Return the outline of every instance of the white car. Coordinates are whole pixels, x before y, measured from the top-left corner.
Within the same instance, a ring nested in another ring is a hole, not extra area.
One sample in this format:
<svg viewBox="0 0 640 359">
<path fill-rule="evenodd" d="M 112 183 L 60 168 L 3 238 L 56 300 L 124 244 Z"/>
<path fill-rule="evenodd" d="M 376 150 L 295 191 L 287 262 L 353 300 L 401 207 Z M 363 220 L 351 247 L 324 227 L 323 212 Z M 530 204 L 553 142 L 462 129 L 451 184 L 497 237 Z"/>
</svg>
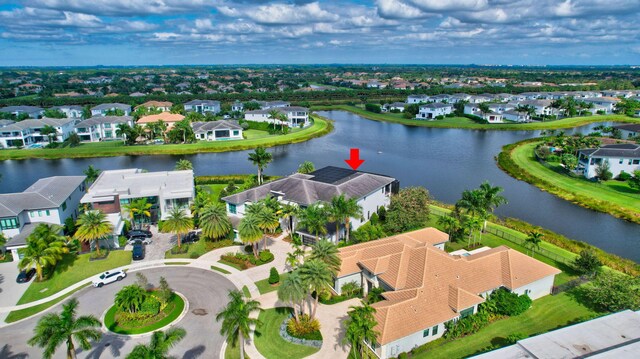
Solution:
<svg viewBox="0 0 640 359">
<path fill-rule="evenodd" d="M 127 243 L 130 245 L 132 245 L 136 243 L 137 242 L 141 242 L 146 245 L 151 244 L 152 242 L 151 238 L 148 238 L 139 236 L 137 237 L 133 237 L 130 239 L 129 239 Z"/>
<path fill-rule="evenodd" d="M 113 283 L 111 282 L 119 281 L 126 277 L 126 273 L 122 270 L 118 270 L 114 271 L 108 271 L 100 274 L 98 278 L 92 281 L 92 285 L 99 288 L 106 284 Z"/>
</svg>

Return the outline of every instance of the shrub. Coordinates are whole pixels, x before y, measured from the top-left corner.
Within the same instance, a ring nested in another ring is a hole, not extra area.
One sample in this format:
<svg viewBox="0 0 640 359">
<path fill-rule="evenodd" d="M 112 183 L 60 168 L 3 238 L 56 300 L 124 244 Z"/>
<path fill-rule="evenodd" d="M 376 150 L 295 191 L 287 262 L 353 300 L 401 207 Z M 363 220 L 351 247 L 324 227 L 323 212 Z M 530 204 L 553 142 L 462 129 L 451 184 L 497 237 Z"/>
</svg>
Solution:
<svg viewBox="0 0 640 359">
<path fill-rule="evenodd" d="M 624 171 L 621 171 L 619 175 L 616 178 L 617 180 L 622 181 L 627 181 L 632 178 L 632 175 Z"/>
<path fill-rule="evenodd" d="M 349 297 L 354 297 L 360 293 L 361 289 L 361 287 L 355 282 L 348 282 L 341 287 L 341 291 L 342 295 Z"/>
<path fill-rule="evenodd" d="M 370 219 L 370 223 L 375 226 L 376 225 L 378 224 L 379 220 L 379 218 L 376 212 L 375 212 L 371 215 Z"/>
<path fill-rule="evenodd" d="M 581 251 L 579 256 L 574 259 L 573 265 L 574 269 L 580 274 L 591 275 L 599 271 L 602 264 L 593 250 L 585 249 Z"/>
<path fill-rule="evenodd" d="M 192 259 L 196 259 L 200 257 L 201 255 L 202 254 L 198 251 L 194 251 L 189 254 L 189 257 Z"/>
<path fill-rule="evenodd" d="M 524 334 L 520 333 L 512 333 L 506 337 L 506 341 L 510 344 L 515 344 L 520 340 L 527 338 L 528 337 Z"/>
<path fill-rule="evenodd" d="M 147 295 L 147 296 L 142 304 L 140 308 L 140 312 L 145 315 L 149 315 L 152 316 L 157 315 L 160 311 L 161 305 L 160 301 L 153 296 L 149 295 Z"/>
<path fill-rule="evenodd" d="M 160 277 L 160 284 L 158 289 L 155 293 L 155 297 L 156 296 L 158 300 L 162 302 L 163 306 L 170 301 L 171 298 L 174 294 L 173 290 L 170 287 L 168 283 L 164 277 Z"/>
<path fill-rule="evenodd" d="M 376 113 L 381 113 L 381 109 L 380 105 L 374 104 L 365 104 L 365 110 Z"/>
<path fill-rule="evenodd" d="M 627 309 L 636 310 L 640 309 L 640 278 L 627 276 L 606 271 L 598 275 L 595 280 L 579 289 L 582 293 L 584 298 L 593 306 L 599 310 L 609 311 L 613 312 Z"/>
<path fill-rule="evenodd" d="M 258 264 L 262 264 L 267 263 L 273 261 L 274 257 L 274 255 L 268 250 L 264 250 L 259 253 L 259 259 L 261 263 Z"/>
<path fill-rule="evenodd" d="M 495 314 L 511 316 L 515 316 L 520 314 L 527 310 L 531 305 L 532 301 L 528 295 L 519 295 L 502 288 L 500 288 L 492 293 L 489 297 L 489 300 L 495 303 Z"/>
<path fill-rule="evenodd" d="M 268 283 L 273 285 L 279 283 L 280 279 L 279 273 L 275 267 L 271 267 L 270 272 L 269 278 L 268 279 Z"/>
<path fill-rule="evenodd" d="M 296 321 L 294 317 L 290 318 L 287 324 L 287 333 L 292 336 L 297 338 L 315 340 L 321 340 L 322 338 L 320 332 L 320 322 L 316 319 L 312 319 L 306 314 L 300 316 L 300 320 Z"/>
</svg>

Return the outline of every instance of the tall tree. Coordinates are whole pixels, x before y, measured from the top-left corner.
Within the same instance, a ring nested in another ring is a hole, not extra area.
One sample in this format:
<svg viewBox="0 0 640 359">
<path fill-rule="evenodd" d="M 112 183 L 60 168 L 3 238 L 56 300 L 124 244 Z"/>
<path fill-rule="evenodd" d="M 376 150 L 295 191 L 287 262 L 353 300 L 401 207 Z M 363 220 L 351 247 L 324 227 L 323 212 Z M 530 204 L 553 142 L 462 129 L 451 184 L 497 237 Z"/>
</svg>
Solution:
<svg viewBox="0 0 640 359">
<path fill-rule="evenodd" d="M 79 216 L 76 223 L 77 227 L 78 227 L 73 237 L 82 242 L 95 242 L 95 249 L 98 256 L 100 255 L 100 247 L 99 240 L 103 239 L 113 233 L 113 226 L 107 219 L 106 214 L 99 210 L 90 210 L 92 211 L 87 211 Z"/>
<path fill-rule="evenodd" d="M 199 223 L 203 233 L 207 237 L 214 239 L 219 239 L 227 236 L 232 229 L 232 225 L 227 214 L 225 207 L 217 203 L 209 203 L 202 208 L 199 213 Z"/>
<path fill-rule="evenodd" d="M 281 208 L 281 215 L 283 220 L 285 221 L 287 230 L 289 234 L 289 238 L 292 239 L 293 237 L 293 231 L 294 231 L 292 218 L 296 216 L 299 211 L 299 207 L 294 204 L 285 203 Z"/>
<path fill-rule="evenodd" d="M 362 217 L 362 208 L 357 204 L 357 199 L 353 198 L 347 199 L 343 193 L 341 195 L 333 197 L 330 204 L 329 212 L 331 220 L 336 222 L 336 238 L 339 239 L 340 227 L 340 223 L 345 225 L 345 238 L 348 242 L 350 231 L 350 219 L 354 217 Z"/>
<path fill-rule="evenodd" d="M 251 153 L 249 153 L 248 160 L 254 165 L 258 167 L 258 183 L 259 185 L 263 183 L 263 171 L 271 161 L 272 162 L 273 158 L 271 153 L 266 151 L 264 147 L 259 146 Z"/>
<path fill-rule="evenodd" d="M 151 210 L 152 204 L 148 202 L 147 197 L 132 200 L 127 204 L 123 206 L 128 213 L 132 221 L 133 227 L 137 224 L 141 227 L 144 218 L 151 218 Z"/>
<path fill-rule="evenodd" d="M 238 227 L 238 231 L 240 239 L 243 243 L 248 243 L 252 245 L 253 253 L 255 258 L 258 258 L 257 245 L 262 238 L 264 234 L 260 227 L 258 219 L 252 214 L 246 214 L 240 221 Z"/>
<path fill-rule="evenodd" d="M 140 286 L 136 284 L 126 286 L 116 293 L 114 304 L 120 309 L 128 312 L 133 313 L 137 312 L 140 308 L 145 300 L 147 295 L 145 290 Z"/>
<path fill-rule="evenodd" d="M 143 344 L 139 344 L 135 346 L 131 353 L 125 359 L 168 359 L 173 357 L 168 356 L 169 350 L 182 340 L 186 336 L 186 332 L 183 328 L 175 327 L 163 332 L 164 331 L 157 331 L 152 334 L 151 340 L 148 345 Z"/>
<path fill-rule="evenodd" d="M 252 214 L 258 222 L 258 225 L 264 234 L 273 234 L 280 225 L 279 220 L 272 206 L 267 205 L 266 201 L 268 201 L 270 197 L 265 198 L 267 199 L 252 205 L 247 209 L 247 214 Z M 266 236 L 263 236 L 263 249 L 266 249 Z"/>
<path fill-rule="evenodd" d="M 189 217 L 184 209 L 175 207 L 170 210 L 168 215 L 163 225 L 163 230 L 176 234 L 177 238 L 177 242 L 178 248 L 181 248 L 181 236 L 189 232 L 193 227 L 193 220 Z"/>
<path fill-rule="evenodd" d="M 126 123 L 119 123 L 116 127 L 116 136 L 120 137 L 122 138 L 124 143 L 127 144 L 128 142 L 128 137 L 130 137 L 131 131 L 132 129 L 130 125 Z"/>
<path fill-rule="evenodd" d="M 216 314 L 216 321 L 222 321 L 220 334 L 225 336 L 228 342 L 235 344 L 239 342 L 240 352 L 240 358 L 244 359 L 245 356 L 244 351 L 245 338 L 250 336 L 251 326 L 260 324 L 259 320 L 251 317 L 252 313 L 262 310 L 258 301 L 245 298 L 241 291 L 235 290 L 229 292 L 229 301 L 225 308 Z"/>
<path fill-rule="evenodd" d="M 454 232 L 460 227 L 460 223 L 459 219 L 455 217 L 450 214 L 446 215 L 444 215 L 439 217 L 437 223 L 443 227 L 447 234 L 449 234 L 450 239 L 452 239 L 453 235 Z"/>
<path fill-rule="evenodd" d="M 315 167 L 312 161 L 304 161 L 303 163 L 299 165 L 298 169 L 298 173 L 307 174 L 312 172 L 315 171 Z"/>
<path fill-rule="evenodd" d="M 87 182 L 92 183 L 97 179 L 101 172 L 101 170 L 94 167 L 92 166 L 94 165 L 89 165 L 83 172 L 87 178 Z"/>
<path fill-rule="evenodd" d="M 27 247 L 22 250 L 23 257 L 19 260 L 18 267 L 22 270 L 26 270 L 34 267 L 39 280 L 43 281 L 43 270 L 48 267 L 53 267 L 61 259 L 63 254 L 70 252 L 66 244 L 67 240 L 65 236 L 61 235 L 62 231 L 62 227 L 57 225 L 43 223 L 38 225 L 30 235 L 26 238 Z"/>
<path fill-rule="evenodd" d="M 478 190 L 481 198 L 481 205 L 484 213 L 491 214 L 499 206 L 508 203 L 507 199 L 500 194 L 503 190 L 503 188 L 498 186 L 492 186 L 488 181 L 484 181 L 480 186 Z M 485 219 L 483 226 L 483 230 L 487 229 L 486 228 L 487 222 Z"/>
<path fill-rule="evenodd" d="M 300 274 L 303 280 L 307 285 L 310 291 L 316 293 L 314 301 L 313 309 L 311 314 L 311 318 L 315 318 L 317 308 L 320 294 L 324 290 L 330 288 L 333 278 L 332 272 L 326 263 L 319 260 L 308 260 L 299 268 Z"/>
<path fill-rule="evenodd" d="M 334 244 L 328 241 L 323 239 L 316 242 L 312 247 L 312 249 L 308 256 L 308 260 L 318 260 L 325 263 L 329 268 L 334 276 L 339 272 L 341 264 L 338 247 Z"/>
<path fill-rule="evenodd" d="M 328 213 L 327 209 L 321 203 L 316 203 L 309 206 L 300 212 L 298 220 L 300 226 L 306 229 L 309 233 L 314 235 L 317 242 L 322 234 L 322 236 L 326 235 L 327 231 L 326 225 L 328 221 Z"/>
<path fill-rule="evenodd" d="M 542 241 L 543 234 L 539 232 L 535 231 L 530 231 L 532 232 L 529 232 L 528 236 L 525 241 L 525 244 L 527 248 L 531 249 L 532 253 L 532 258 L 535 254 L 535 249 L 539 249 L 540 248 L 540 244 Z"/>
<path fill-rule="evenodd" d="M 181 159 L 176 163 L 175 170 L 193 170 L 193 166 L 191 162 L 189 160 L 185 159 Z"/>
<path fill-rule="evenodd" d="M 304 306 L 303 302 L 309 295 L 307 286 L 298 270 L 294 270 L 284 279 L 278 288 L 277 293 L 278 299 L 284 303 L 288 303 L 292 306 L 294 315 L 296 321 L 299 321 L 299 313 L 304 315 Z"/>
<path fill-rule="evenodd" d="M 398 233 L 418 228 L 424 227 L 428 220 L 429 216 L 429 193 L 424 187 L 409 187 L 401 189 L 397 195 L 392 195 L 390 204 L 386 214 L 385 229 L 389 232 L 394 233 Z"/>
<path fill-rule="evenodd" d="M 49 125 L 45 125 L 41 130 L 40 133 L 45 136 L 47 136 L 49 144 L 51 144 L 53 142 L 54 138 L 57 133 L 57 131 L 54 126 Z"/>
<path fill-rule="evenodd" d="M 356 359 L 363 358 L 364 356 L 364 348 L 363 344 L 365 340 L 370 343 L 374 343 L 379 333 L 374 329 L 377 324 L 374 315 L 376 310 L 368 304 L 364 302 L 363 306 L 351 306 L 348 315 L 348 319 L 344 321 L 345 331 L 345 336 L 342 341 L 345 343 L 351 343 L 352 351 Z"/>
<path fill-rule="evenodd" d="M 59 346 L 66 342 L 66 353 L 68 359 L 72 359 L 76 358 L 76 342 L 82 350 L 89 350 L 91 347 L 90 340 L 96 341 L 100 339 L 102 334 L 100 330 L 101 322 L 92 315 L 76 317 L 78 303 L 77 299 L 73 298 L 63 305 L 61 314 L 53 313 L 44 315 L 38 322 L 34 330 L 34 336 L 28 340 L 28 344 L 32 346 L 37 346 L 44 349 L 43 358 L 48 359 L 52 358 Z"/>
</svg>

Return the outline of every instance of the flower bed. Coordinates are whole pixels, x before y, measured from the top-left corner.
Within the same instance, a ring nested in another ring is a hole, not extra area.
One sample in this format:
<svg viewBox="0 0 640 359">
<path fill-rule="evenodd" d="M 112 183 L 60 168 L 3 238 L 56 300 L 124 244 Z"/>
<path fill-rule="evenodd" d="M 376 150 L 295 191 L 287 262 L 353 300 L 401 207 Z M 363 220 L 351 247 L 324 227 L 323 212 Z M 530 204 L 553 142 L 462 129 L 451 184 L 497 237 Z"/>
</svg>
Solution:
<svg viewBox="0 0 640 359">
<path fill-rule="evenodd" d="M 292 336 L 289 332 L 288 328 L 288 324 L 291 319 L 292 321 L 292 316 L 288 316 L 282 323 L 280 327 L 280 334 L 282 338 L 288 342 L 295 344 L 303 345 L 315 348 L 321 348 L 322 344 L 322 336 L 319 330 L 304 336 L 307 337 L 305 338 L 300 338 Z M 315 338 L 313 339 L 306 339 L 306 338 Z"/>
<path fill-rule="evenodd" d="M 110 308 L 106 313 L 104 319 L 104 324 L 107 329 L 115 333 L 128 335 L 152 332 L 161 328 L 171 323 L 179 317 L 185 306 L 185 301 L 181 296 L 174 293 L 167 305 L 155 315 L 149 316 L 142 316 L 138 319 L 127 318 L 126 322 L 123 321 L 127 315 L 115 305 Z"/>
<path fill-rule="evenodd" d="M 235 253 L 230 252 L 221 256 L 221 261 L 230 263 L 236 266 L 241 270 L 242 270 L 261 265 L 268 263 L 274 260 L 274 255 L 268 250 L 264 250 L 259 253 L 258 259 L 251 254 Z"/>
</svg>

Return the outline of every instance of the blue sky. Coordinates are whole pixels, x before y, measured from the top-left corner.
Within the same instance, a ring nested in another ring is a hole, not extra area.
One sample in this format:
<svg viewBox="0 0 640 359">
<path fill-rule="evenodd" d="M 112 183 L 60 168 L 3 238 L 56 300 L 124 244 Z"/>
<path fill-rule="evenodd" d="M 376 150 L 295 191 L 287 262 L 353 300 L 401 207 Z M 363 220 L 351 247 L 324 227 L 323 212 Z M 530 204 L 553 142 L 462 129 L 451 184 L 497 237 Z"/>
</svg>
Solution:
<svg viewBox="0 0 640 359">
<path fill-rule="evenodd" d="M 205 0 L 0 0 L 0 66 L 24 65 L 45 66 L 71 65 L 257 64 L 286 63 L 381 63 L 564 65 L 571 64 L 640 64 L 640 0 L 337 0 L 333 1 Z"/>
</svg>

